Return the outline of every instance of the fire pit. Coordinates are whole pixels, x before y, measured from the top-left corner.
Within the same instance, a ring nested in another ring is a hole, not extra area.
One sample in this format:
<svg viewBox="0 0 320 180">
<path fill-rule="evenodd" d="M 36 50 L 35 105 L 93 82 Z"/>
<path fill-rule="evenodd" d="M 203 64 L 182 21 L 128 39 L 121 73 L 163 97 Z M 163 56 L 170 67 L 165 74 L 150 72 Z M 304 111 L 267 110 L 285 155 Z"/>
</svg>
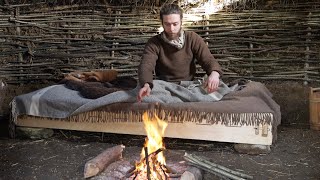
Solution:
<svg viewBox="0 0 320 180">
<path fill-rule="evenodd" d="M 145 139 L 145 143 L 141 153 L 141 160 L 135 164 L 135 166 L 131 169 L 129 171 L 126 175 L 127 179 L 128 178 L 133 176 L 133 179 L 142 179 L 155 180 L 173 178 L 182 176 L 174 170 L 166 165 L 165 156 L 164 158 L 163 152 L 165 148 L 163 141 L 164 132 L 168 124 L 164 121 L 160 119 L 157 115 L 153 114 L 154 115 L 150 117 L 148 113 L 143 113 L 143 121 L 145 129 L 147 134 L 147 138 Z"/>
<path fill-rule="evenodd" d="M 144 126 L 147 136 L 144 145 L 140 154 L 140 159 L 136 160 L 132 163 L 122 157 L 122 152 L 125 148 L 122 144 L 108 149 L 86 163 L 84 171 L 84 177 L 86 178 L 94 176 L 92 179 L 100 180 L 105 179 L 140 180 L 160 180 L 191 179 L 198 180 L 202 179 L 202 170 L 215 175 L 220 178 L 239 179 L 253 179 L 253 177 L 237 171 L 232 170 L 197 156 L 185 153 L 183 157 L 185 161 L 167 163 L 164 154 L 166 150 L 163 140 L 165 130 L 168 124 L 151 111 L 143 114 L 143 120 Z"/>
<path fill-rule="evenodd" d="M 85 179 L 86 178 L 94 176 L 99 173 L 99 175 L 92 179 L 104 179 L 107 177 L 112 178 L 127 179 L 146 180 L 175 179 L 179 179 L 186 170 L 187 168 L 187 164 L 185 161 L 177 162 L 171 162 L 167 164 L 164 154 L 166 150 L 165 146 L 163 142 L 163 137 L 168 123 L 160 119 L 157 115 L 151 111 L 143 113 L 143 118 L 144 128 L 148 137 L 145 138 L 145 142 L 140 154 L 140 160 L 135 160 L 134 164 L 125 158 L 122 158 L 122 152 L 124 148 L 122 145 L 113 147 L 108 149 L 99 155 L 95 158 L 86 163 L 84 175 Z"/>
</svg>

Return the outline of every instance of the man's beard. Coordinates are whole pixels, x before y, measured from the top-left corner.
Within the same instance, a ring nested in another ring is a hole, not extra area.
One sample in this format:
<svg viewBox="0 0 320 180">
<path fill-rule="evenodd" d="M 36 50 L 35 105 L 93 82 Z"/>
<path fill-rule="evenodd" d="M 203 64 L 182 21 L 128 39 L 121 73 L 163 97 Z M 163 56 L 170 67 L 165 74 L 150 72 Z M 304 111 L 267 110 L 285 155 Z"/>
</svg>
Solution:
<svg viewBox="0 0 320 180">
<path fill-rule="evenodd" d="M 166 37 L 170 40 L 175 40 L 179 38 L 181 34 L 181 27 L 178 32 L 179 33 L 173 33 L 169 34 L 166 32 L 165 31 Z"/>
</svg>

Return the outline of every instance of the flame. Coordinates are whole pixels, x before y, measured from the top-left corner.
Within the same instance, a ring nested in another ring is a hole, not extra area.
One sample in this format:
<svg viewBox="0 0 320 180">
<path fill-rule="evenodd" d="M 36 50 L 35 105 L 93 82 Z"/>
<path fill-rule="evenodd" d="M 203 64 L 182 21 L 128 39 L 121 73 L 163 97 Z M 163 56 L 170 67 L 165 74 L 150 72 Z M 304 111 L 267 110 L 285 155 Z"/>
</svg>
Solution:
<svg viewBox="0 0 320 180">
<path fill-rule="evenodd" d="M 144 148 L 142 148 L 142 151 L 140 155 L 141 156 L 141 160 L 140 162 L 136 164 L 136 168 L 141 172 L 143 172 L 138 175 L 144 174 L 145 175 L 147 171 L 147 167 L 145 160 L 145 147 L 147 147 L 148 153 L 149 154 L 153 153 L 158 150 L 161 149 L 165 149 L 165 147 L 163 141 L 163 137 L 168 123 L 160 119 L 157 115 L 153 114 L 153 116 L 149 118 L 149 113 L 145 112 L 142 117 L 147 137 L 144 144 Z M 166 165 L 165 158 L 162 151 L 156 155 L 156 159 L 154 160 L 150 159 L 149 161 L 151 170 L 151 176 L 154 177 L 158 177 L 157 172 L 161 172 L 162 171 L 160 166 L 165 165 Z"/>
<path fill-rule="evenodd" d="M 143 120 L 145 128 L 147 134 L 147 138 L 145 143 L 144 146 L 148 148 L 149 153 L 154 152 L 161 148 L 165 148 L 163 141 L 163 138 L 165 130 L 168 124 L 164 121 L 160 119 L 159 119 L 157 115 L 155 115 L 150 119 L 148 114 L 146 111 L 143 115 Z M 165 165 L 165 159 L 162 152 L 160 152 L 157 157 L 157 159 L 160 163 Z M 144 151 L 141 154 L 143 158 L 145 154 Z"/>
</svg>

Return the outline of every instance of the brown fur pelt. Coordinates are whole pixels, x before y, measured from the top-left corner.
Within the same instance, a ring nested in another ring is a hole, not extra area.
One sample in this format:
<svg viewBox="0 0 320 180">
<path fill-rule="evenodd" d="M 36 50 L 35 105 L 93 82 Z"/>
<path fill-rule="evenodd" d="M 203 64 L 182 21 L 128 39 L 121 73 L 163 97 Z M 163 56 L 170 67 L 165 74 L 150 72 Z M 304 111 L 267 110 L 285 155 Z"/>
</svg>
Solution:
<svg viewBox="0 0 320 180">
<path fill-rule="evenodd" d="M 60 81 L 61 84 L 65 84 L 67 88 L 78 91 L 83 97 L 91 99 L 95 99 L 114 92 L 122 90 L 129 90 L 135 88 L 137 84 L 137 82 L 135 79 L 127 77 L 117 77 L 118 72 L 114 70 L 96 70 L 98 71 L 82 72 L 72 72 L 66 75 L 65 78 Z"/>
<path fill-rule="evenodd" d="M 83 97 L 91 99 L 96 99 L 98 98 L 117 91 L 124 90 L 129 90 L 133 89 L 137 86 L 137 82 L 134 78 L 124 77 L 117 77 L 117 78 L 109 82 L 88 82 L 84 81 L 66 80 L 63 81 L 67 88 L 78 91 Z"/>
<path fill-rule="evenodd" d="M 94 82 L 109 82 L 114 80 L 117 78 L 118 72 L 114 70 L 96 70 L 98 71 L 82 72 L 72 72 L 66 75 L 60 82 L 60 83 L 64 83 L 66 81 L 71 80 L 78 81 L 83 82 L 81 81 Z"/>
</svg>

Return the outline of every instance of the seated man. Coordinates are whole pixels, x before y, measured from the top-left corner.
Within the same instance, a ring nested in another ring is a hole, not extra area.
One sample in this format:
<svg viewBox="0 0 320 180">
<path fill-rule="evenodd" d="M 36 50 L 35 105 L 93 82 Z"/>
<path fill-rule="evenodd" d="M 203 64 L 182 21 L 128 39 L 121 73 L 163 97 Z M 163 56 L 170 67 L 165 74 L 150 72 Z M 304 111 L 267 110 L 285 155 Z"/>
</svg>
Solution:
<svg viewBox="0 0 320 180">
<path fill-rule="evenodd" d="M 139 91 L 137 99 L 140 102 L 144 96 L 149 96 L 153 85 L 153 72 L 155 71 L 157 78 L 165 81 L 178 83 L 181 81 L 188 81 L 193 80 L 196 73 L 196 60 L 206 72 L 208 76 L 205 86 L 206 86 L 208 93 L 216 91 L 219 85 L 219 79 L 222 71 L 220 66 L 213 56 L 202 38 L 194 32 L 185 31 L 181 28 L 183 15 L 182 9 L 177 4 L 167 4 L 162 7 L 160 11 L 160 17 L 164 31 L 160 34 L 153 37 L 146 44 L 141 62 L 138 69 L 138 77 L 141 88 Z"/>
</svg>

